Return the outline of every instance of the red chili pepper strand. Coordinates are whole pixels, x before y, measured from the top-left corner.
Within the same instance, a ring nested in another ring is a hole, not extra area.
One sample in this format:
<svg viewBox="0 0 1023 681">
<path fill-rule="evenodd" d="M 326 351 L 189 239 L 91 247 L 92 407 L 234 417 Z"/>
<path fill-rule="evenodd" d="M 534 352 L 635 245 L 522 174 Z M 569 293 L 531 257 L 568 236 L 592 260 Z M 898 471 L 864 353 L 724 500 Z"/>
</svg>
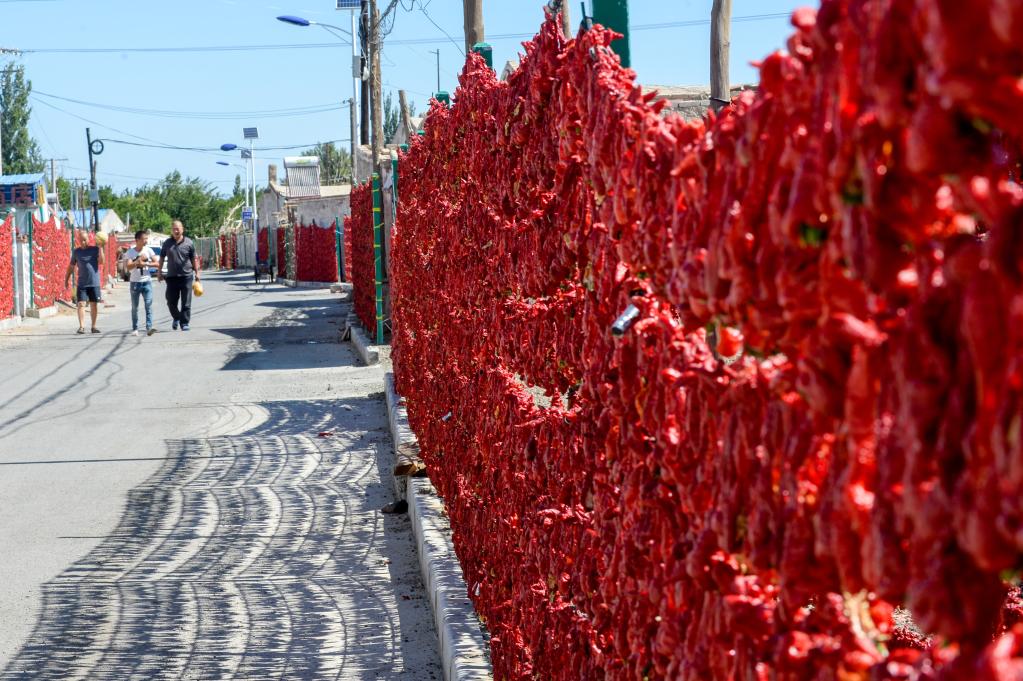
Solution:
<svg viewBox="0 0 1023 681">
<path fill-rule="evenodd" d="M 567 44 L 549 21 L 510 80 L 500 85 L 475 57 L 469 60 L 453 108 L 435 105 L 403 165 L 411 197 L 401 203 L 394 240 L 395 355 L 399 386 L 449 512 L 471 595 L 491 628 L 496 673 L 511 678 L 878 678 L 935 677 L 1006 678 L 985 660 L 1016 656 L 1010 637 L 991 643 L 1004 590 L 997 572 L 1019 554 L 1020 455 L 1014 420 L 1020 401 L 1020 261 L 1017 253 L 1020 189 L 1004 180 L 1019 152 L 1018 115 L 995 132 L 957 132 L 952 117 L 979 114 L 961 74 L 995 83 L 1019 24 L 1004 3 L 990 3 L 960 25 L 1002 31 L 982 68 L 948 53 L 958 9 L 941 2 L 834 0 L 796 14 L 788 52 L 763 61 L 759 94 L 743 94 L 729 112 L 692 124 L 662 118 L 606 50 L 611 35 L 596 29 Z M 892 606 L 869 591 L 907 603 L 924 628 L 962 646 L 919 652 L 920 641 L 885 658 L 876 645 L 892 632 Z M 712 323 L 760 354 L 727 368 L 711 353 L 703 326 Z M 611 338 L 608 327 L 630 301 L 640 306 L 641 316 L 621 342 Z M 523 383 L 541 387 L 554 402 L 539 404 Z M 924 155 L 949 136 L 946 155 Z M 937 101 L 935 82 L 957 94 Z M 975 215 L 990 236 L 978 242 Z M 866 589 L 862 602 L 842 595 Z"/>
</svg>

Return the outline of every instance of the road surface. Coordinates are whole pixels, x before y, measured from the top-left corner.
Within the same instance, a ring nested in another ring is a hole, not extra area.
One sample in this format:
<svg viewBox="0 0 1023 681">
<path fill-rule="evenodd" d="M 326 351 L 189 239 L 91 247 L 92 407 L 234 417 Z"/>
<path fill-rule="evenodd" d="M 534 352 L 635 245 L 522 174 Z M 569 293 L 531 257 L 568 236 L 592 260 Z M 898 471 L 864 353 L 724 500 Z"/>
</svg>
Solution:
<svg viewBox="0 0 1023 681">
<path fill-rule="evenodd" d="M 434 627 L 418 570 L 407 518 L 378 513 L 392 498 L 387 476 L 392 462 L 378 368 L 359 367 L 349 347 L 336 341 L 345 310 L 335 294 L 253 284 L 250 274 L 219 274 L 206 277 L 206 295 L 195 301 L 192 330 L 172 332 L 159 284 L 155 304 L 158 335 L 132 338 L 125 284 L 110 298 L 117 306 L 100 310 L 100 335 L 76 336 L 77 320 L 64 315 L 41 326 L 0 334 L 0 647 L 0 679 L 442 679 Z"/>
</svg>

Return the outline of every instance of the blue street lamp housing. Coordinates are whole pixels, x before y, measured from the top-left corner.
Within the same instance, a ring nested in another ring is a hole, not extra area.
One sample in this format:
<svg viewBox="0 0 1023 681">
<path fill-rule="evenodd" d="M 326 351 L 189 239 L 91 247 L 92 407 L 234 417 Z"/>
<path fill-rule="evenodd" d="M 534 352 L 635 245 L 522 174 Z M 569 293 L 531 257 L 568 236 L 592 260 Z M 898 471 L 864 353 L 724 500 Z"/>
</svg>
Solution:
<svg viewBox="0 0 1023 681">
<path fill-rule="evenodd" d="M 290 15 L 283 15 L 277 17 L 278 20 L 287 23 L 299 26 L 308 27 L 311 23 L 310 21 L 301 17 Z"/>
</svg>

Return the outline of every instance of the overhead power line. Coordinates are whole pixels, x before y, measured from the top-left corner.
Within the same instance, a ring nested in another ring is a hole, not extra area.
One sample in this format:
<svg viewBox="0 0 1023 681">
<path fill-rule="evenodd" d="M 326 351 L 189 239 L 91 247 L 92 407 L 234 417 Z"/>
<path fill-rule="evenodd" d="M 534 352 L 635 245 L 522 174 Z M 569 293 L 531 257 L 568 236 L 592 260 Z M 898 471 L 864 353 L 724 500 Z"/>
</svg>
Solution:
<svg viewBox="0 0 1023 681">
<path fill-rule="evenodd" d="M 130 53 L 183 53 L 228 52 L 315 49 L 337 49 L 337 42 L 324 43 L 193 46 L 74 48 L 27 48 L 18 50 L 24 54 L 107 54 Z M 710 25 L 709 19 L 695 20 L 636 25 L 629 28 L 633 31 L 649 31 Z M 755 22 L 790 18 L 790 13 L 770 13 L 732 17 L 732 23 Z M 422 45 L 443 44 L 449 42 L 450 38 L 437 38 L 394 39 L 385 41 L 389 45 Z M 531 33 L 487 34 L 487 42 L 530 39 L 535 35 Z"/>
<path fill-rule="evenodd" d="M 131 141 L 108 138 L 100 138 L 103 142 L 148 148 L 196 152 L 223 157 L 225 153 L 218 147 L 207 147 L 176 145 L 140 136 L 85 118 L 49 103 L 42 99 L 35 99 L 39 103 L 80 120 L 116 133 L 130 137 L 140 141 Z M 334 139 L 310 143 L 275 146 L 254 147 L 253 151 L 275 151 L 311 148 L 320 143 L 334 143 L 349 142 L 349 139 Z"/>
<path fill-rule="evenodd" d="M 217 147 L 194 147 L 163 144 L 154 144 L 107 138 L 99 138 L 105 143 L 113 143 L 138 147 L 200 152 L 218 152 L 221 150 Z M 319 144 L 350 142 L 350 139 L 335 139 L 333 140 L 322 140 L 317 142 L 309 143 L 275 146 L 254 147 L 252 151 L 275 151 L 299 149 L 312 148 Z"/>
<path fill-rule="evenodd" d="M 313 105 L 302 107 L 257 111 L 213 112 L 179 111 L 138 108 L 93 102 L 60 96 L 33 89 L 32 94 L 56 100 L 107 110 L 133 114 L 159 117 L 201 119 L 225 119 L 232 120 L 239 119 L 292 117 L 316 114 L 335 111 L 347 107 L 348 102 Z"/>
</svg>

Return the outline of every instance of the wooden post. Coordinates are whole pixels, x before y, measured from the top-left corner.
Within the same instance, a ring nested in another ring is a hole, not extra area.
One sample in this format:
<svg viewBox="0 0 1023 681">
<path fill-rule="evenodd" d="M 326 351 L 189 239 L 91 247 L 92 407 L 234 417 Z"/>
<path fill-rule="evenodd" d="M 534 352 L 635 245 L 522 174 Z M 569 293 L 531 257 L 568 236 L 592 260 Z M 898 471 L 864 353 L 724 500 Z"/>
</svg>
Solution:
<svg viewBox="0 0 1023 681">
<path fill-rule="evenodd" d="M 399 99 L 400 109 L 403 125 L 406 131 L 406 139 L 410 141 L 414 131 L 408 106 L 406 94 L 404 90 L 399 90 Z"/>
<path fill-rule="evenodd" d="M 560 16 L 560 21 L 564 35 L 569 38 L 573 37 L 576 34 L 571 25 L 569 5 L 569 0 L 551 0 L 546 4 L 549 11 Z"/>
<path fill-rule="evenodd" d="M 474 44 L 484 42 L 484 26 L 483 19 L 482 0 L 463 0 L 464 24 L 465 46 L 465 52 L 467 56 L 470 53 Z"/>
<path fill-rule="evenodd" d="M 377 0 L 370 0 L 370 51 L 372 64 L 371 73 L 371 99 L 373 172 L 379 172 L 378 165 L 382 156 L 383 142 L 382 113 L 382 91 L 380 57 L 381 44 L 380 31 L 380 15 L 377 5 Z"/>
<path fill-rule="evenodd" d="M 711 106 L 716 113 L 730 102 L 729 66 L 730 32 L 731 0 L 714 0 L 712 7 L 711 30 Z"/>
<path fill-rule="evenodd" d="M 569 5 L 567 1 L 563 1 L 561 4 L 560 12 L 563 31 L 566 37 L 570 38 L 574 37 L 576 33 L 571 24 L 571 15 Z"/>
</svg>

